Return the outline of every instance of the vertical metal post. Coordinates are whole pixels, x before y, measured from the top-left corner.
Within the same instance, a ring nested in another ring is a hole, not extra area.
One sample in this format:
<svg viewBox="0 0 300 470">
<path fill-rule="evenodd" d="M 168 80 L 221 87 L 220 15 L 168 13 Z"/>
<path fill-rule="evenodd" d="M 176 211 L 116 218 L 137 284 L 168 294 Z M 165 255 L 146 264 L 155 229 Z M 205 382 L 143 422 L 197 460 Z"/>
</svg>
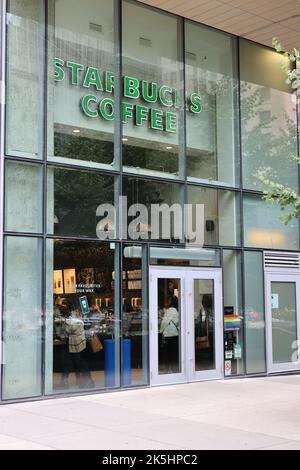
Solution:
<svg viewBox="0 0 300 470">
<path fill-rule="evenodd" d="M 185 26 L 183 17 L 177 19 L 178 24 L 177 31 L 177 52 L 179 72 L 180 82 L 179 80 L 180 98 L 179 114 L 178 139 L 178 168 L 179 176 L 182 180 L 186 179 L 186 130 L 185 126 L 186 122 L 186 107 L 185 84 L 185 56 L 184 52 Z"/>
<path fill-rule="evenodd" d="M 150 350 L 149 333 L 150 330 L 149 325 L 149 301 L 148 297 L 149 289 L 149 270 L 148 268 L 149 264 L 148 251 L 148 247 L 145 243 L 142 247 L 142 254 L 141 258 L 142 270 L 142 333 L 142 354 L 143 384 L 149 384 L 149 354 Z"/>
<path fill-rule="evenodd" d="M 3 277 L 4 267 L 3 255 L 4 247 L 3 241 L 4 239 L 3 235 L 4 215 L 4 175 L 5 137 L 5 96 L 6 52 L 6 0 L 0 0 L 0 18 L 1 22 L 0 29 L 1 40 L 0 59 L 0 199 L 1 203 L 0 210 L 0 320 L 0 331 L 1 343 L 0 354 L 1 376 L 1 381 L 0 385 L 2 391 L 3 363 L 4 352 L 3 350 L 4 346 L 3 329 L 3 299 L 4 281 Z M 0 395 L 0 399 L 1 401 L 2 393 Z"/>
</svg>

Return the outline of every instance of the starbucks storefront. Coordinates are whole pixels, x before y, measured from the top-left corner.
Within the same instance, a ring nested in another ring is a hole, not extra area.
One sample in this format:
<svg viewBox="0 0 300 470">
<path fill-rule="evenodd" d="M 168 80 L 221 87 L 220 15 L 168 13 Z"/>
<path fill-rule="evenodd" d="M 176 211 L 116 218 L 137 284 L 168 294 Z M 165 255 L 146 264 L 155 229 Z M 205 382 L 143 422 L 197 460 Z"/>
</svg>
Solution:
<svg viewBox="0 0 300 470">
<path fill-rule="evenodd" d="M 5 86 L 5 99 L 1 103 L 1 242 L 3 299 L 1 308 L 2 348 L 1 403 L 67 394 L 100 392 L 109 390 L 300 370 L 298 357 L 300 280 L 298 220 L 282 225 L 279 209 L 264 202 L 259 174 L 266 174 L 298 191 L 298 170 L 296 161 L 281 162 L 291 152 L 298 152 L 296 100 L 277 65 L 282 59 L 272 49 L 131 0 L 32 0 L 24 2 L 11 0 L 2 2 L 1 21 L 2 46 L 1 79 Z"/>
</svg>

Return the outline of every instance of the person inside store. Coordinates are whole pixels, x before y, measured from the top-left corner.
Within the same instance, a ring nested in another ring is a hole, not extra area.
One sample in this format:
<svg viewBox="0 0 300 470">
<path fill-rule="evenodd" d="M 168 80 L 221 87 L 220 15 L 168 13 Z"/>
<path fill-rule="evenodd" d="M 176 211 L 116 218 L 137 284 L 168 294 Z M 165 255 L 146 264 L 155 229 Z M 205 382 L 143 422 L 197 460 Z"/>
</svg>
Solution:
<svg viewBox="0 0 300 470">
<path fill-rule="evenodd" d="M 174 296 L 168 296 L 164 306 L 163 313 L 160 325 L 160 329 L 162 344 L 162 360 L 168 372 L 171 373 L 178 372 L 179 368 L 179 324 L 178 301 L 177 297 L 173 295 Z"/>
<path fill-rule="evenodd" d="M 65 355 L 62 362 L 62 373 L 60 386 L 68 387 L 69 383 L 68 382 L 69 375 L 72 370 L 75 371 L 76 377 L 76 384 L 81 388 L 93 388 L 95 385 L 91 375 L 87 356 L 87 344 L 84 327 L 84 324 L 78 298 L 74 295 L 70 295 L 65 300 L 66 309 L 64 314 L 65 318 L 64 323 L 64 333 L 67 339 L 68 351 Z"/>
<path fill-rule="evenodd" d="M 201 306 L 197 316 L 196 315 L 195 330 L 195 339 L 196 349 L 199 350 L 206 349 L 210 347 L 209 331 L 209 321 L 211 317 L 213 310 L 213 299 L 211 294 L 203 294 L 202 299 Z"/>
<path fill-rule="evenodd" d="M 54 310 L 54 327 L 53 331 L 54 337 L 55 354 L 54 359 L 54 364 L 59 367 L 61 374 L 60 382 L 56 387 L 62 389 L 69 388 L 69 382 L 68 380 L 69 374 L 72 369 L 72 364 L 69 352 L 68 341 L 68 337 L 66 331 L 66 319 L 69 315 L 69 309 L 65 300 L 59 297 L 55 299 Z M 79 382 L 79 376 L 76 370 L 76 383 Z"/>
</svg>

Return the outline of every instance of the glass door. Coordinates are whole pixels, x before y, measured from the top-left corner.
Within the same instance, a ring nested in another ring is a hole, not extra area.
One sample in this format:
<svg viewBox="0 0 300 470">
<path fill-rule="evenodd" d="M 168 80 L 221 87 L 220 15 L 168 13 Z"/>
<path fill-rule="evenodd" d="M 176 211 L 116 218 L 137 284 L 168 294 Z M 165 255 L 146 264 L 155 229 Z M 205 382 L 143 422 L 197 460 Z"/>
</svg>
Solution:
<svg viewBox="0 0 300 470">
<path fill-rule="evenodd" d="M 222 377 L 222 302 L 221 271 L 176 267 L 168 268 L 152 267 L 150 271 L 150 351 L 151 385 L 157 385 L 217 378 Z"/>
<path fill-rule="evenodd" d="M 184 311 L 184 297 L 185 293 L 184 288 L 184 272 L 179 270 L 165 269 L 158 269 L 150 269 L 150 284 L 149 295 L 150 317 L 150 359 L 151 381 L 151 385 L 178 383 L 186 382 L 185 330 Z"/>
<path fill-rule="evenodd" d="M 222 377 L 222 348 L 223 340 L 222 309 L 222 279 L 220 270 L 212 271 L 206 271 L 192 270 L 188 272 L 188 293 L 186 306 L 188 326 L 188 355 L 189 359 L 188 370 L 188 380 L 193 381 L 217 378 Z"/>
<path fill-rule="evenodd" d="M 300 337 L 300 321 L 299 317 L 300 313 L 300 282 L 297 276 L 285 274 L 268 274 L 266 277 L 266 307 L 267 315 L 266 319 L 267 325 L 267 352 L 268 372 L 279 372 L 299 369 L 300 365 L 300 360 L 298 352 L 298 344 Z"/>
</svg>

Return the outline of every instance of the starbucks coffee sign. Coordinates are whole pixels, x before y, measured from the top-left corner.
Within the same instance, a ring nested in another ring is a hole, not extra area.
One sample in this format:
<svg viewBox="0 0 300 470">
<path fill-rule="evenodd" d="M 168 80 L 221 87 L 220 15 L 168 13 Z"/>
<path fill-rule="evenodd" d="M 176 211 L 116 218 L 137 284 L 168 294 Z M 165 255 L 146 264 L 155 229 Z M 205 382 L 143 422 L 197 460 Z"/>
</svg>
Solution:
<svg viewBox="0 0 300 470">
<path fill-rule="evenodd" d="M 125 75 L 123 78 L 121 112 L 122 123 L 126 124 L 129 120 L 133 120 L 134 125 L 138 127 L 147 126 L 154 130 L 170 133 L 176 133 L 178 125 L 177 114 L 174 110 L 178 110 L 180 105 L 180 94 L 178 90 L 169 86 L 138 79 L 134 77 Z M 109 122 L 115 119 L 115 101 L 113 97 L 101 97 L 101 93 L 111 94 L 113 96 L 115 83 L 115 73 L 110 71 L 101 72 L 98 68 L 64 60 L 60 58 L 54 58 L 54 82 L 62 82 L 67 78 L 72 86 L 87 89 L 80 101 L 80 107 L 85 116 L 92 118 L 99 118 Z M 186 100 L 186 111 L 197 115 L 202 111 L 201 96 L 193 92 Z"/>
</svg>

